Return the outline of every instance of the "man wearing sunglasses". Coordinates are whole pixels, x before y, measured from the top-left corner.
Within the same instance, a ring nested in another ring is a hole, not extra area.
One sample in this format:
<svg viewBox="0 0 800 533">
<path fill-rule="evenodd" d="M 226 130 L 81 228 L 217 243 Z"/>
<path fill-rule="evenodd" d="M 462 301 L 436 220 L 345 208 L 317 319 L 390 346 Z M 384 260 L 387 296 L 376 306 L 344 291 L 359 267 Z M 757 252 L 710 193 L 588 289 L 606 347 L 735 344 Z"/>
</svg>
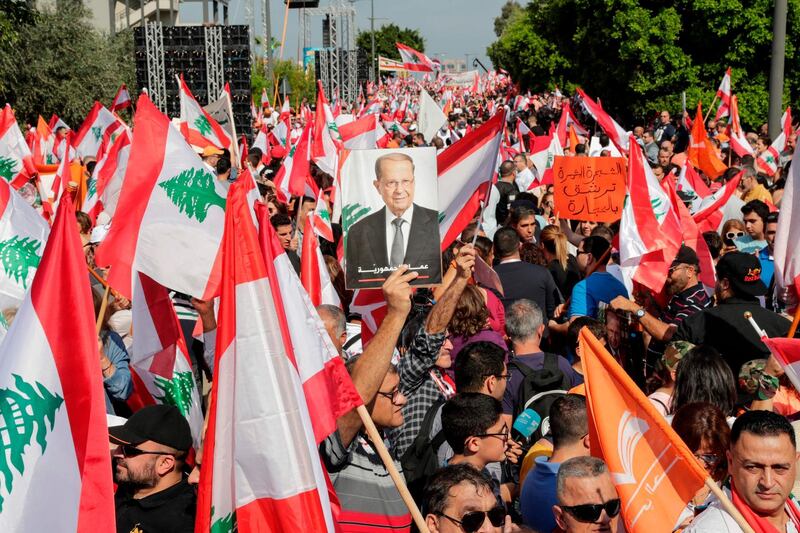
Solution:
<svg viewBox="0 0 800 533">
<path fill-rule="evenodd" d="M 192 437 L 189 424 L 177 408 L 170 405 L 152 405 L 137 411 L 123 425 L 108 428 L 110 441 L 118 447 L 113 451 L 114 479 L 119 486 L 115 497 L 117 533 L 140 532 L 148 533 L 165 532 L 193 532 L 196 503 L 195 493 L 183 473 L 186 455 L 192 445 Z"/>
<path fill-rule="evenodd" d="M 553 506 L 553 511 L 559 530 L 565 533 L 577 533 L 601 531 L 616 532 L 618 526 L 621 503 L 610 474 L 604 462 L 597 458 L 588 456 L 572 458 L 561 464 L 557 478 L 557 494 L 558 504 Z"/>
</svg>

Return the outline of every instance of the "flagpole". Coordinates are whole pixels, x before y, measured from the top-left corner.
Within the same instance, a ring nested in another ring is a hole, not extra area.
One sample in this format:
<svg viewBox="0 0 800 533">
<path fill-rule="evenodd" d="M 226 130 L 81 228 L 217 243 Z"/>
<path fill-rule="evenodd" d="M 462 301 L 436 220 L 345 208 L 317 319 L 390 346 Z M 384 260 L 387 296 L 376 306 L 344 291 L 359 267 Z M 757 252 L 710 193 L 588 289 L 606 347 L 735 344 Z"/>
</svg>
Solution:
<svg viewBox="0 0 800 533">
<path fill-rule="evenodd" d="M 715 94 L 714 98 L 711 103 L 704 118 L 703 123 L 704 127 L 716 101 L 718 98 L 717 94 L 716 96 Z"/>
<path fill-rule="evenodd" d="M 798 305 L 795 311 L 793 321 L 788 334 L 786 338 L 794 338 L 796 332 L 800 323 L 800 305 Z"/>
<path fill-rule="evenodd" d="M 386 447 L 384 442 L 366 408 L 363 404 L 356 408 L 372 445 L 378 453 L 395 485 L 401 497 L 408 508 L 417 527 L 421 533 L 430 533 L 425 521 L 420 511 L 409 492 L 404 480 L 398 471 L 395 464 Z"/>
<path fill-rule="evenodd" d="M 705 484 L 718 499 L 721 505 L 724 509 L 734 520 L 745 533 L 754 533 L 754 531 L 743 516 L 713 479 L 710 476 L 705 479 Z"/>
<path fill-rule="evenodd" d="M 235 160 L 235 162 L 236 168 L 241 171 L 241 164 L 238 146 L 238 141 L 235 122 L 235 118 L 233 113 L 231 100 L 231 96 L 228 91 L 223 91 L 226 96 L 227 108 L 231 122 L 232 132 L 233 135 L 231 151 L 233 155 L 234 159 L 232 162 L 232 167 Z"/>
<path fill-rule="evenodd" d="M 110 289 L 110 285 L 106 282 L 103 297 L 100 308 L 96 321 L 96 334 L 99 335 L 102 328 L 103 322 L 103 318 L 105 314 L 107 308 L 108 302 L 108 297 Z M 110 266 L 108 270 L 110 272 Z"/>
</svg>

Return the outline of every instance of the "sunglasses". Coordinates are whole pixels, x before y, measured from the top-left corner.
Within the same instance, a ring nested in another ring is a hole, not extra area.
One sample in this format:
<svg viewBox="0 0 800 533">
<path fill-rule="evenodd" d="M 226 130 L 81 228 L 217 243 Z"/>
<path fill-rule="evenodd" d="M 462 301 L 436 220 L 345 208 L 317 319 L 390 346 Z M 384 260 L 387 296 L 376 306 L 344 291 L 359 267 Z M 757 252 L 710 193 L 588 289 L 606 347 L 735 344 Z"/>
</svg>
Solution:
<svg viewBox="0 0 800 533">
<path fill-rule="evenodd" d="M 721 461 L 721 457 L 716 454 L 696 454 L 695 456 L 699 461 L 703 463 L 706 469 L 712 469 L 716 467 Z"/>
<path fill-rule="evenodd" d="M 621 503 L 619 498 L 608 501 L 602 504 L 585 504 L 573 506 L 561 506 L 561 508 L 567 512 L 580 522 L 589 523 L 596 522 L 600 517 L 604 509 L 606 513 L 610 518 L 616 517 L 619 513 L 621 509 Z"/>
<path fill-rule="evenodd" d="M 744 232 L 727 232 L 726 234 L 726 238 L 730 240 L 744 236 Z"/>
<path fill-rule="evenodd" d="M 167 455 L 174 456 L 174 454 L 169 452 L 149 451 L 140 449 L 128 444 L 119 445 L 125 458 L 131 458 L 146 454 L 161 455 Z"/>
<path fill-rule="evenodd" d="M 487 517 L 493 527 L 501 527 L 504 523 L 506 514 L 506 510 L 502 507 L 498 506 L 488 511 L 475 511 L 469 512 L 463 515 L 460 520 L 447 515 L 443 513 L 441 515 L 462 528 L 465 533 L 475 533 L 480 529 Z"/>
</svg>

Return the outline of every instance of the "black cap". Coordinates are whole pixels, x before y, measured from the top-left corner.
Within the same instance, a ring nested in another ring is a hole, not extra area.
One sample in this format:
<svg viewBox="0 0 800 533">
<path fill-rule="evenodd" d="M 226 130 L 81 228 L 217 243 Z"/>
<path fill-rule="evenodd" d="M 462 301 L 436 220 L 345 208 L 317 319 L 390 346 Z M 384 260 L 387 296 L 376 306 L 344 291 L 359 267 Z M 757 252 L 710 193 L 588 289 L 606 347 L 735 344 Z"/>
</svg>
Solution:
<svg viewBox="0 0 800 533">
<path fill-rule="evenodd" d="M 761 296 L 767 294 L 767 287 L 761 279 L 761 274 L 762 268 L 759 259 L 754 255 L 736 251 L 725 254 L 718 262 L 716 269 L 718 279 L 727 278 L 735 294 L 753 297 Z"/>
<path fill-rule="evenodd" d="M 682 245 L 673 261 L 671 266 L 676 266 L 680 264 L 686 264 L 695 266 L 699 266 L 699 261 L 698 257 L 696 253 L 693 249 L 686 245 Z"/>
<path fill-rule="evenodd" d="M 129 444 L 135 446 L 145 441 L 150 441 L 182 451 L 188 451 L 192 445 L 192 437 L 189 423 L 175 406 L 163 404 L 159 404 L 145 407 L 136 412 L 121 426 L 109 427 L 109 440 L 116 444 Z"/>
</svg>

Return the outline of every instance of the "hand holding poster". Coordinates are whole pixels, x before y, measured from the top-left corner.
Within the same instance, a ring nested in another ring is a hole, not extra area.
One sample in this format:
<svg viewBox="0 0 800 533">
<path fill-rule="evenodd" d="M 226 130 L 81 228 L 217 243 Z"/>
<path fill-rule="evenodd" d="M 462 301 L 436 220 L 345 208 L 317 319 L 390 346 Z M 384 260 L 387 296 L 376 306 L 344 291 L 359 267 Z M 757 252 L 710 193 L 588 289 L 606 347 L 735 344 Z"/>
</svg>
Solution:
<svg viewBox="0 0 800 533">
<path fill-rule="evenodd" d="M 622 158 L 600 157 L 578 157 L 556 156 L 553 167 L 555 211 L 562 218 L 566 219 L 601 222 L 612 222 L 620 220 L 625 197 L 626 160 Z"/>
</svg>

